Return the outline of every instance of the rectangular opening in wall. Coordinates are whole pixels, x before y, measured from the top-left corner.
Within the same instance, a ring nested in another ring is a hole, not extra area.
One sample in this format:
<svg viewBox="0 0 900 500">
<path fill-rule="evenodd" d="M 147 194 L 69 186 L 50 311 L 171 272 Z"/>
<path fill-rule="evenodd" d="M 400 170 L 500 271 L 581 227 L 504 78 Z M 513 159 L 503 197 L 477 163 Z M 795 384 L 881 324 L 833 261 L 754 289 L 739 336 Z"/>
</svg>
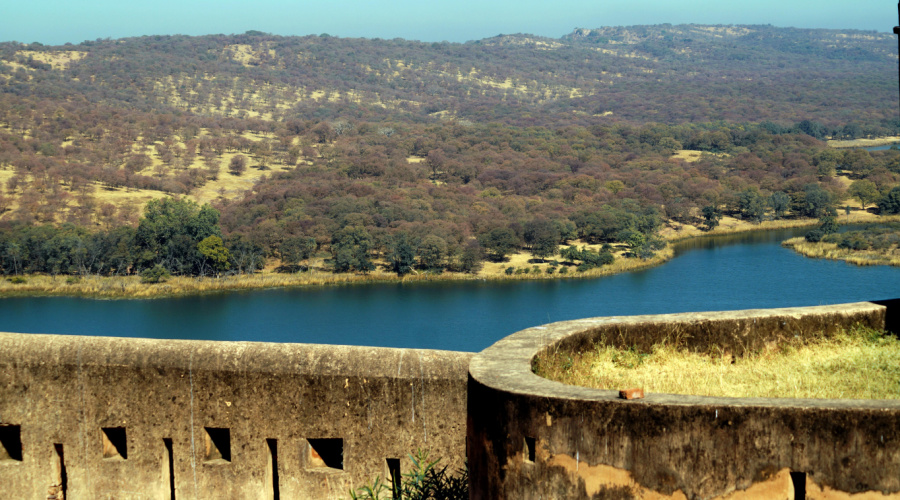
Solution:
<svg viewBox="0 0 900 500">
<path fill-rule="evenodd" d="M 67 473 L 65 463 L 63 444 L 57 443 L 53 445 L 56 453 L 57 479 L 57 492 L 62 494 L 57 496 L 57 498 L 65 498 L 68 491 L 67 484 Z"/>
<path fill-rule="evenodd" d="M 166 455 L 168 476 L 169 490 L 170 494 L 169 496 L 171 500 L 175 500 L 175 489 L 174 466 L 173 441 L 171 438 L 163 438 L 164 446 L 166 450 Z"/>
<path fill-rule="evenodd" d="M 205 447 L 204 462 L 209 463 L 227 463 L 231 462 L 230 440 L 230 428 L 210 428 L 205 428 Z"/>
<path fill-rule="evenodd" d="M 526 462 L 531 463 L 535 462 L 536 446 L 536 438 L 530 437 L 524 437 L 524 457 Z"/>
<path fill-rule="evenodd" d="M 326 438 L 322 439 L 308 439 L 309 449 L 307 464 L 307 468 L 325 468 L 337 470 L 343 470 L 343 440 L 340 438 Z"/>
<path fill-rule="evenodd" d="M 794 500 L 806 500 L 806 484 L 807 474 L 803 472 L 791 472 L 790 475 L 793 484 L 794 490 Z"/>
<path fill-rule="evenodd" d="M 21 430 L 19 425 L 0 425 L 0 462 L 9 462 L 11 463 L 23 461 L 23 455 L 21 439 Z"/>
<path fill-rule="evenodd" d="M 387 475 L 391 481 L 392 498 L 400 498 L 402 493 L 402 478 L 400 464 L 400 459 L 396 458 L 386 458 L 388 474 Z"/>
<path fill-rule="evenodd" d="M 126 428 L 122 427 L 111 427 L 107 428 L 101 428 L 102 442 L 102 451 L 103 459 L 122 460 L 127 459 L 127 445 Z"/>
<path fill-rule="evenodd" d="M 272 492 L 271 498 L 274 500 L 280 500 L 280 492 L 278 468 L 278 458 L 277 439 L 266 439 L 269 452 L 269 456 L 268 465 L 270 469 L 271 476 Z"/>
</svg>

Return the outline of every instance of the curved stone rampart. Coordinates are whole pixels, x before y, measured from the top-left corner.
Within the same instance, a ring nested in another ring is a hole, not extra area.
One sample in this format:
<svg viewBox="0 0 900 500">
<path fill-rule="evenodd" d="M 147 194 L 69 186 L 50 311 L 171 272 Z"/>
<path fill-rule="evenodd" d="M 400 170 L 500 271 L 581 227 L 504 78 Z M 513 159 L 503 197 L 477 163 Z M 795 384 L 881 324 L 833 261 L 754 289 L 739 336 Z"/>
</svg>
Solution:
<svg viewBox="0 0 900 500">
<path fill-rule="evenodd" d="M 348 490 L 398 472 L 409 472 L 408 453 L 425 448 L 452 468 L 464 465 L 466 370 L 471 354 L 438 351 L 319 345 L 131 339 L 0 333 L 0 489 L 4 498 L 48 499 L 65 489 L 68 498 L 176 498 L 180 499 L 241 498 L 349 498 Z"/>
<path fill-rule="evenodd" d="M 887 308 L 871 302 L 818 307 L 583 319 L 530 328 L 511 335 L 476 355 L 470 363 L 468 444 L 472 499 L 623 498 L 794 498 L 795 494 L 813 498 L 845 498 L 858 493 L 900 497 L 900 401 L 734 398 L 652 394 L 637 400 L 618 399 L 618 392 L 571 386 L 538 377 L 532 371 L 532 359 L 545 349 L 580 350 L 601 341 L 622 346 L 648 347 L 661 340 L 674 338 L 693 349 L 706 350 L 711 343 L 739 355 L 781 338 L 860 324 L 883 329 Z"/>
</svg>

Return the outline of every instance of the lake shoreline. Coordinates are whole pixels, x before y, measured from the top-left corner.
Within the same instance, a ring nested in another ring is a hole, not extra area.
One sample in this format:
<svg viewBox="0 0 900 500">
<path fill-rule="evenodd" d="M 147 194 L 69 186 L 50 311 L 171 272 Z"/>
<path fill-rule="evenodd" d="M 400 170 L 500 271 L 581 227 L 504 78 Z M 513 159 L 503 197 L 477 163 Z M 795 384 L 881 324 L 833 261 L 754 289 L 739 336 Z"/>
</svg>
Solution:
<svg viewBox="0 0 900 500">
<path fill-rule="evenodd" d="M 191 277 L 175 276 L 156 284 L 141 283 L 140 276 L 118 276 L 22 275 L 23 283 L 13 283 L 16 277 L 8 276 L 0 282 L 0 298 L 13 297 L 58 296 L 97 299 L 148 299 L 182 297 L 197 295 L 282 288 L 336 286 L 360 284 L 401 284 L 479 281 L 497 282 L 527 280 L 590 279 L 643 270 L 664 264 L 673 258 L 675 253 L 672 244 L 705 237 L 802 227 L 811 227 L 819 224 L 817 219 L 793 219 L 753 223 L 725 218 L 719 227 L 711 231 L 703 231 L 693 226 L 671 225 L 662 231 L 662 236 L 670 244 L 651 258 L 645 260 L 618 256 L 613 264 L 580 272 L 575 271 L 574 266 L 562 264 L 557 269 L 567 268 L 567 273 L 547 273 L 548 263 L 536 264 L 529 261 L 527 253 L 516 254 L 504 263 L 486 263 L 485 269 L 475 274 L 452 272 L 437 273 L 416 272 L 401 276 L 381 269 L 367 274 L 347 273 L 334 273 L 316 265 L 306 272 L 284 273 L 266 270 L 250 275 L 237 275 L 222 277 Z M 851 217 L 839 217 L 840 224 L 866 224 L 888 219 L 866 213 Z M 522 272 L 510 274 L 503 272 L 509 266 Z"/>
</svg>

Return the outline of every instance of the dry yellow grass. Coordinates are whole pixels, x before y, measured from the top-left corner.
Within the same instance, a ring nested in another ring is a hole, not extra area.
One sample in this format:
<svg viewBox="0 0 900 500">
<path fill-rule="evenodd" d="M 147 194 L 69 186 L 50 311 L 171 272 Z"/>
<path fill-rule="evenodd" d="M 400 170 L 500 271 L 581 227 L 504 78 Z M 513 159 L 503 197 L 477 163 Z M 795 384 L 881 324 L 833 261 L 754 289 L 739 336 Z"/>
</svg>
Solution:
<svg viewBox="0 0 900 500">
<path fill-rule="evenodd" d="M 238 177 L 229 173 L 227 167 L 233 157 L 241 153 L 227 152 L 219 156 L 220 171 L 217 179 L 209 180 L 203 185 L 184 196 L 201 204 L 208 203 L 221 198 L 230 199 L 237 199 L 243 196 L 245 192 L 256 184 L 262 176 L 287 167 L 278 163 L 271 163 L 266 171 L 253 167 L 258 163 L 254 157 L 248 156 L 248 169 Z M 111 203 L 122 209 L 140 212 L 149 200 L 172 196 L 162 191 L 128 188 L 109 188 L 96 181 L 92 188 L 92 194 L 97 204 Z M 145 176 L 168 178 L 174 177 L 181 171 L 165 166 L 154 149 L 150 148 L 146 153 L 150 159 L 150 164 L 138 173 Z M 14 169 L 8 166 L 0 165 L 0 182 L 5 187 L 8 180 L 15 175 Z M 199 155 L 186 160 L 184 168 L 189 170 L 204 168 Z M 9 199 L 11 211 L 18 208 L 18 200 L 21 194 L 21 190 L 13 194 L 4 191 L 4 195 Z M 241 137 L 256 142 L 271 139 L 264 134 L 245 132 Z M 184 141 L 177 141 L 173 144 L 181 149 L 185 146 Z M 77 206 L 77 197 L 73 196 L 70 206 Z M 138 152 L 138 143 L 134 143 L 133 151 Z M 200 131 L 201 136 L 209 134 L 205 129 Z M 67 186 L 62 185 L 62 191 L 70 192 Z M 29 183 L 32 179 L 27 176 L 23 179 Z"/>
<path fill-rule="evenodd" d="M 558 266 L 552 274 L 547 272 L 550 267 L 549 261 L 560 258 L 556 257 L 548 258 L 546 262 L 531 262 L 533 258 L 531 254 L 523 252 L 509 255 L 504 262 L 485 262 L 481 271 L 476 275 L 476 279 L 545 279 L 568 278 L 594 278 L 643 269 L 659 265 L 669 260 L 674 256 L 674 251 L 668 247 L 656 253 L 654 257 L 649 259 L 627 258 L 623 257 L 621 251 L 614 254 L 616 258 L 613 263 L 581 272 L 576 271 L 574 266 Z M 596 252 L 600 250 L 601 245 L 587 245 L 580 241 L 574 241 L 573 245 L 586 248 Z M 510 267 L 527 272 L 506 274 L 506 269 Z M 565 273 L 558 272 L 564 267 L 568 268 Z"/>
<path fill-rule="evenodd" d="M 886 137 L 867 139 L 841 140 L 831 140 L 827 141 L 827 145 L 834 148 L 847 148 L 870 147 L 900 143 L 900 136 L 890 136 Z"/>
<path fill-rule="evenodd" d="M 535 372 L 542 376 L 570 384 L 605 389 L 641 387 L 647 392 L 733 397 L 824 398 L 833 399 L 900 399 L 900 363 L 900 339 L 872 330 L 860 328 L 830 336 L 819 335 L 811 339 L 788 341 L 747 357 L 736 358 L 691 352 L 666 344 L 655 346 L 649 354 L 600 346 L 582 355 L 560 352 L 542 355 L 537 360 Z"/>
<path fill-rule="evenodd" d="M 23 50 L 15 52 L 18 55 L 27 58 L 29 57 L 36 61 L 39 61 L 50 65 L 55 70 L 59 70 L 66 69 L 71 62 L 80 60 L 86 56 L 87 52 L 75 51 L 61 51 L 47 52 Z"/>
<path fill-rule="evenodd" d="M 734 234 L 745 232 L 819 226 L 820 222 L 818 219 L 805 218 L 764 221 L 759 224 L 726 216 L 720 220 L 720 224 L 712 231 L 704 231 L 696 226 L 674 222 L 670 222 L 667 226 L 661 229 L 660 234 L 663 238 L 669 241 L 676 241 L 699 236 L 712 236 Z M 850 205 L 853 209 L 849 215 L 840 210 L 837 220 L 838 224 L 863 224 L 900 221 L 900 216 L 882 216 L 858 209 L 860 203 L 848 200 L 844 205 Z"/>
<path fill-rule="evenodd" d="M 689 163 L 695 162 L 700 160 L 704 155 L 708 155 L 720 157 L 725 157 L 729 156 L 725 153 L 711 153 L 703 151 L 681 149 L 683 150 L 677 150 L 672 156 L 672 158 L 681 159 Z"/>
<path fill-rule="evenodd" d="M 900 266 L 900 249 L 895 245 L 882 250 L 854 250 L 838 248 L 836 243 L 819 242 L 813 243 L 806 241 L 804 237 L 795 237 L 782 242 L 783 246 L 790 248 L 804 256 L 812 258 L 822 258 L 832 260 L 838 260 L 861 266 L 876 265 L 883 265 Z"/>
</svg>

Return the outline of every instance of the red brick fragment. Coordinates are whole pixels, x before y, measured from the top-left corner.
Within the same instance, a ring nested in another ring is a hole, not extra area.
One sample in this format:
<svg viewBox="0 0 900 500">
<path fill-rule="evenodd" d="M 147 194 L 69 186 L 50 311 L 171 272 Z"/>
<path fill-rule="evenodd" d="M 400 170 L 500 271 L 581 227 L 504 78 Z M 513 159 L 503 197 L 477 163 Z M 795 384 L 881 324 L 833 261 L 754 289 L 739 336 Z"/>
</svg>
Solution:
<svg viewBox="0 0 900 500">
<path fill-rule="evenodd" d="M 619 393 L 619 397 L 623 399 L 640 399 L 644 398 L 644 394 L 643 389 L 639 388 L 630 388 L 632 389 L 620 390 Z"/>
</svg>

